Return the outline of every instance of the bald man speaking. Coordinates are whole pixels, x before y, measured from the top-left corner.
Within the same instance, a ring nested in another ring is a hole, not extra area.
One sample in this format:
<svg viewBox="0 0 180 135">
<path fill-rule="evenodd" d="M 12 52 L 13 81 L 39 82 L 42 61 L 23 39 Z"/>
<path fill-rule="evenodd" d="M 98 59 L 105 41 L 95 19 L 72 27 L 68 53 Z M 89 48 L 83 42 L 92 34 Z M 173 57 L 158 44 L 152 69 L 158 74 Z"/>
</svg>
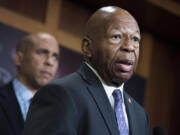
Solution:
<svg viewBox="0 0 180 135">
<path fill-rule="evenodd" d="M 25 126 L 24 135 L 150 135 L 149 120 L 145 111 L 136 101 L 125 92 L 123 87 L 125 82 L 133 75 L 137 65 L 139 56 L 140 40 L 141 39 L 139 27 L 135 19 L 126 11 L 118 7 L 108 6 L 99 9 L 91 16 L 86 25 L 82 42 L 82 50 L 84 58 L 84 61 L 79 70 L 61 79 L 55 81 L 42 88 L 35 97 L 30 108 L 28 115 L 27 122 Z"/>
</svg>

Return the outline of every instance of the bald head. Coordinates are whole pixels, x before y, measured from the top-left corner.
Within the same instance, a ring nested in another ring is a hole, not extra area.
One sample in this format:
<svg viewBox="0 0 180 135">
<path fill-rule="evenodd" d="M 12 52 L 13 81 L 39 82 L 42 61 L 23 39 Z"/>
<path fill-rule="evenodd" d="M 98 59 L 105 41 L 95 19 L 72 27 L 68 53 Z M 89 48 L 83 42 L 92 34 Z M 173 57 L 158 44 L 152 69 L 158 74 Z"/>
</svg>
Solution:
<svg viewBox="0 0 180 135">
<path fill-rule="evenodd" d="M 140 31 L 137 22 L 131 14 L 125 10 L 118 7 L 111 6 L 101 8 L 94 13 L 89 19 L 85 28 L 84 35 L 82 43 L 82 51 L 85 59 L 90 65 L 96 69 L 98 73 L 102 78 L 108 85 L 114 85 L 118 86 L 130 78 L 135 71 L 139 56 Z"/>
<path fill-rule="evenodd" d="M 107 7 L 103 7 L 99 9 L 91 16 L 86 25 L 84 32 L 84 37 L 94 38 L 93 37 L 95 36 L 96 38 L 98 33 L 99 35 L 99 31 L 103 31 L 101 30 L 104 29 L 118 17 L 120 17 L 122 22 L 134 22 L 135 24 L 139 28 L 137 23 L 133 16 L 127 11 L 119 7 L 113 6 L 109 6 Z"/>
<path fill-rule="evenodd" d="M 39 41 L 41 40 L 45 40 L 48 41 L 49 39 L 52 40 L 57 43 L 56 39 L 55 38 L 55 37 L 48 33 L 40 32 L 38 33 L 36 33 L 25 36 L 21 39 L 17 45 L 16 50 L 16 51 L 20 51 L 24 53 L 25 53 L 30 49 L 32 48 L 34 44 L 35 44 Z"/>
</svg>

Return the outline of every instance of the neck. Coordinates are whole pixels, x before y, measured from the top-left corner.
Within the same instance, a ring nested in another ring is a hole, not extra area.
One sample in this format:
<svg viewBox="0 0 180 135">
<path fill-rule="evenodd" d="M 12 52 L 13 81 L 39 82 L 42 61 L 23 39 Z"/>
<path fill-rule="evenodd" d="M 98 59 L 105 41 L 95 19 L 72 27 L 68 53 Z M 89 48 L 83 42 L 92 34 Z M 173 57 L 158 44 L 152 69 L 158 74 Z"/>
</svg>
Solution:
<svg viewBox="0 0 180 135">
<path fill-rule="evenodd" d="M 100 80 L 100 81 L 105 83 L 106 85 L 111 86 L 118 87 L 120 86 L 125 82 L 121 80 L 123 79 L 112 79 L 107 76 L 104 76 L 99 73 L 101 72 L 98 72 L 96 68 L 93 67 L 91 63 L 88 63 L 86 60 L 86 63 L 88 66 L 96 75 Z M 106 73 L 105 75 L 107 75 Z M 106 78 L 108 79 L 105 79 Z"/>
<path fill-rule="evenodd" d="M 28 88 L 31 92 L 35 94 L 37 91 L 37 89 L 31 86 L 28 82 L 29 81 L 25 81 L 27 80 L 22 77 L 23 76 L 18 75 L 16 76 L 19 81 Z"/>
</svg>

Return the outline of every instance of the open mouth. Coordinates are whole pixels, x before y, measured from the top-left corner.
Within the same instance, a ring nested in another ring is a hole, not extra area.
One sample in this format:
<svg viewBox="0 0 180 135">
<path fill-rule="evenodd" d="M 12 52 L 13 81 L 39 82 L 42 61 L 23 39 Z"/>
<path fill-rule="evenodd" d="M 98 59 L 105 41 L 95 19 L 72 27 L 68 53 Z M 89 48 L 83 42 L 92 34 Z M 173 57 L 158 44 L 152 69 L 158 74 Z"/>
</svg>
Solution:
<svg viewBox="0 0 180 135">
<path fill-rule="evenodd" d="M 120 60 L 115 63 L 115 64 L 117 68 L 123 72 L 128 72 L 132 70 L 133 66 L 133 61 L 127 60 Z"/>
</svg>

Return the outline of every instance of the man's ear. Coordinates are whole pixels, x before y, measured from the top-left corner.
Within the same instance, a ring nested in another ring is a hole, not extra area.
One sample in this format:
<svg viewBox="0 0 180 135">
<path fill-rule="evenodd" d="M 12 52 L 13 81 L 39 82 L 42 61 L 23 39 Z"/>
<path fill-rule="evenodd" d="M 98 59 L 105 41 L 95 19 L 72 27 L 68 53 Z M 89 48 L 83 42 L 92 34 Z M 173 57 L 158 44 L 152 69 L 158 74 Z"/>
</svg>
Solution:
<svg viewBox="0 0 180 135">
<path fill-rule="evenodd" d="M 82 44 L 82 49 L 83 55 L 87 58 L 91 58 L 92 56 L 92 43 L 91 39 L 90 39 L 87 37 L 83 37 Z"/>
<path fill-rule="evenodd" d="M 17 51 L 14 56 L 14 59 L 16 66 L 21 66 L 23 61 L 23 53 L 19 51 Z"/>
</svg>

